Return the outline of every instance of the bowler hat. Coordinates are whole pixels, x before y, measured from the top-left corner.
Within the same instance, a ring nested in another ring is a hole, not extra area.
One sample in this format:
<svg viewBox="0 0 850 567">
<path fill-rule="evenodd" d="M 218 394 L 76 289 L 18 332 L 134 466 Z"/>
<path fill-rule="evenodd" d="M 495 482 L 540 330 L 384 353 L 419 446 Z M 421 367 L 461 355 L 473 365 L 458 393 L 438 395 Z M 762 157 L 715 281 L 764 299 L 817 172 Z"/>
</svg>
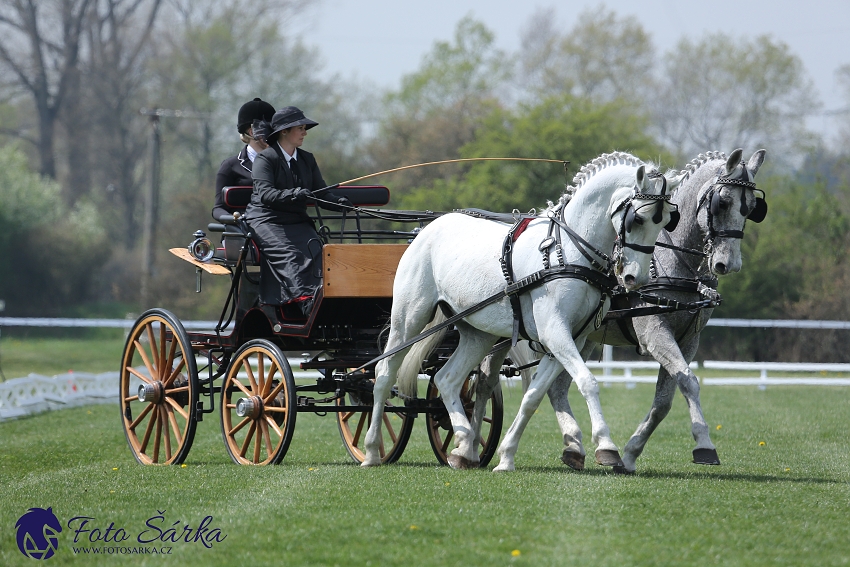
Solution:
<svg viewBox="0 0 850 567">
<path fill-rule="evenodd" d="M 259 98 L 256 98 L 244 104 L 243 104 L 238 113 L 237 122 L 237 128 L 240 134 L 245 132 L 252 124 L 256 120 L 262 120 L 269 121 L 275 113 L 274 107 L 267 102 L 263 101 Z"/>
<path fill-rule="evenodd" d="M 267 138 L 274 140 L 281 131 L 294 127 L 304 125 L 309 129 L 318 125 L 318 123 L 305 117 L 303 111 L 293 106 L 287 106 L 275 112 L 271 120 L 271 132 Z"/>
</svg>

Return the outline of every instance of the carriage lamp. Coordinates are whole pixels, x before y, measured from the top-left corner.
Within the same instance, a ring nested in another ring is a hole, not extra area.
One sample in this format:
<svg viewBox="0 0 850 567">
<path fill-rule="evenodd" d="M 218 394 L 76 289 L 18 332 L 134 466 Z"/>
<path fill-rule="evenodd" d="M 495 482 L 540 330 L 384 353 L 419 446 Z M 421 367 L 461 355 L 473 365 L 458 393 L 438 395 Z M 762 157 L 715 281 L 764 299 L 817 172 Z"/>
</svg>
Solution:
<svg viewBox="0 0 850 567">
<path fill-rule="evenodd" d="M 206 234 L 201 230 L 197 230 L 193 235 L 195 239 L 188 247 L 190 254 L 199 261 L 203 262 L 207 262 L 213 258 L 215 249 L 210 240 L 206 238 Z"/>
</svg>

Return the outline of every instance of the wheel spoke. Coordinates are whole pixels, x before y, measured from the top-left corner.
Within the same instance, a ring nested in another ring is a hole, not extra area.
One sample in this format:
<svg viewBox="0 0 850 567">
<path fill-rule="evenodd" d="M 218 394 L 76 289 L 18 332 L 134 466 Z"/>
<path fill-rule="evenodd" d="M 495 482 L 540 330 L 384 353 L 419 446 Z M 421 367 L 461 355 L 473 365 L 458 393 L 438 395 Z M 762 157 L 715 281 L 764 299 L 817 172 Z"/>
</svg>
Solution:
<svg viewBox="0 0 850 567">
<path fill-rule="evenodd" d="M 164 367 L 169 370 L 174 361 L 176 351 L 177 343 L 178 343 L 177 338 L 173 336 L 170 344 L 168 356 L 165 362 Z"/>
<path fill-rule="evenodd" d="M 259 424 L 263 422 L 257 422 L 256 427 L 257 431 L 254 445 L 253 458 L 253 463 L 256 464 L 260 462 L 260 453 L 262 440 L 261 437 L 262 437 Z"/>
<path fill-rule="evenodd" d="M 287 413 L 287 408 L 283 407 L 274 407 L 268 406 L 264 408 L 264 411 L 268 412 L 281 413 Z"/>
<path fill-rule="evenodd" d="M 147 448 L 151 433 L 152 433 L 154 424 L 158 417 L 158 409 L 155 404 L 151 404 L 148 406 L 154 409 L 153 414 L 147 426 L 140 448 L 139 453 L 145 453 Z"/>
<path fill-rule="evenodd" d="M 165 391 L 166 396 L 170 395 L 175 393 L 188 391 L 190 387 L 187 385 L 188 386 L 183 386 L 169 389 Z"/>
<path fill-rule="evenodd" d="M 264 357 L 263 353 L 258 353 L 257 362 L 258 366 L 257 379 L 258 379 L 257 394 L 261 396 L 265 389 L 265 368 Z"/>
<path fill-rule="evenodd" d="M 143 346 L 140 341 L 136 340 L 134 342 L 137 351 L 142 359 L 150 374 L 151 380 L 155 381 L 158 375 L 154 367 L 151 363 Z"/>
<path fill-rule="evenodd" d="M 135 420 L 128 425 L 128 429 L 131 431 L 134 431 L 136 427 L 142 420 L 156 405 L 149 403 L 140 413 Z"/>
<path fill-rule="evenodd" d="M 252 394 L 257 391 L 257 384 L 252 370 L 249 361 L 247 357 L 243 361 L 243 366 L 246 371 L 248 376 Z"/>
<path fill-rule="evenodd" d="M 154 337 L 153 326 L 153 322 L 148 322 L 146 326 L 146 330 L 149 341 L 150 349 L 150 354 L 153 360 L 154 366 L 156 371 L 161 371 L 161 367 L 160 362 L 158 358 L 157 347 L 156 341 Z"/>
<path fill-rule="evenodd" d="M 273 448 L 269 432 L 269 428 L 268 424 L 265 419 L 259 422 L 261 427 L 262 435 L 266 445 L 267 455 L 270 456 L 273 454 Z"/>
<path fill-rule="evenodd" d="M 443 442 L 441 449 L 443 453 L 446 453 L 449 446 L 450 440 L 452 439 L 453 435 L 453 429 L 449 429 Z"/>
<path fill-rule="evenodd" d="M 266 380 L 264 391 L 260 395 L 265 398 L 268 394 L 270 389 L 273 382 L 273 378 L 276 373 L 278 369 L 277 365 L 275 363 L 271 368 Z M 283 380 L 281 380 L 280 384 L 283 384 Z"/>
<path fill-rule="evenodd" d="M 247 424 L 251 421 L 251 417 L 245 417 L 241 422 L 231 429 L 228 433 L 228 435 L 232 437 L 234 435 L 240 430 Z"/>
<path fill-rule="evenodd" d="M 355 412 L 351 411 L 352 412 L 345 412 L 340 415 L 340 420 L 343 422 L 347 422 L 354 414 L 355 416 Z"/>
<path fill-rule="evenodd" d="M 153 384 L 153 378 L 147 377 L 143 375 L 133 368 L 128 366 L 126 369 L 127 371 L 140 379 L 144 382 L 149 384 Z"/>
<path fill-rule="evenodd" d="M 383 417 L 383 421 L 394 444 L 396 443 L 397 437 L 391 424 L 387 412 L 384 412 Z"/>
<path fill-rule="evenodd" d="M 171 368 L 165 364 L 165 360 L 166 352 L 165 354 L 166 338 L 166 325 L 160 322 L 160 331 L 159 354 L 157 363 L 161 373 L 164 375 L 168 368 Z M 172 344 L 176 343 L 176 339 L 177 338 L 173 337 Z"/>
<path fill-rule="evenodd" d="M 160 413 L 162 424 L 160 427 L 162 432 L 165 443 L 165 447 L 166 461 L 170 460 L 172 455 L 171 448 L 171 437 L 168 426 L 167 422 L 168 418 L 166 415 L 167 411 L 161 411 Z"/>
<path fill-rule="evenodd" d="M 353 446 L 358 447 L 361 433 L 363 429 L 364 423 L 368 423 L 371 414 L 368 412 L 362 413 L 356 429 L 355 434 L 353 437 L 352 444 Z"/>
<path fill-rule="evenodd" d="M 161 412 L 160 408 L 157 408 L 156 417 L 155 415 L 156 423 L 156 430 L 154 434 L 154 451 L 153 462 L 158 464 L 162 432 L 162 427 Z"/>
<path fill-rule="evenodd" d="M 170 385 L 179 374 L 184 367 L 186 363 L 185 358 L 181 355 L 180 361 L 176 368 L 174 369 L 166 380 L 164 384 L 166 387 Z"/>
<path fill-rule="evenodd" d="M 264 419 L 265 419 L 269 427 L 271 427 L 279 437 L 283 438 L 283 433 L 277 424 L 274 419 L 267 415 L 264 415 Z"/>
<path fill-rule="evenodd" d="M 256 423 L 252 419 L 251 425 L 239 453 L 240 457 L 244 458 L 256 428 Z"/>
<path fill-rule="evenodd" d="M 246 395 L 246 396 L 251 397 L 251 392 L 247 389 L 245 387 L 239 380 L 235 375 L 232 380 L 232 384 L 236 386 L 240 391 Z"/>
<path fill-rule="evenodd" d="M 167 403 L 185 419 L 189 420 L 189 414 L 173 399 L 169 397 L 166 397 L 165 400 Z"/>
<path fill-rule="evenodd" d="M 485 416 L 485 417 L 482 418 L 483 422 L 492 424 L 493 423 L 493 419 Z"/>
<path fill-rule="evenodd" d="M 284 389 L 285 385 L 285 379 L 280 381 L 276 387 L 268 395 L 264 395 L 263 400 L 264 404 L 268 404 L 272 400 Z"/>
<path fill-rule="evenodd" d="M 182 444 L 182 435 L 174 413 L 174 409 L 170 407 L 166 407 L 170 424 L 174 433 L 178 446 Z"/>
<path fill-rule="evenodd" d="M 384 443 L 383 431 L 379 428 L 379 441 L 378 445 L 379 449 L 379 453 L 382 460 L 385 458 L 386 454 Z"/>
</svg>

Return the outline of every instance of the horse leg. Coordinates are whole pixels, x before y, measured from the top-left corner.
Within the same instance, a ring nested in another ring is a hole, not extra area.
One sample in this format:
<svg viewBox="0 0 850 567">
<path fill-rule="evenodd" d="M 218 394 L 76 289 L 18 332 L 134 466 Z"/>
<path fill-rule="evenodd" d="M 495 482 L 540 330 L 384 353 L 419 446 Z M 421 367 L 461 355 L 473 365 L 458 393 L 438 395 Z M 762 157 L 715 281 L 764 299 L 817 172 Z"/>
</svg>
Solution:
<svg viewBox="0 0 850 567">
<path fill-rule="evenodd" d="M 623 456 L 624 469 L 627 474 L 635 473 L 637 459 L 643 450 L 647 441 L 656 428 L 669 412 L 675 391 L 676 382 L 663 366 L 659 371 L 655 395 L 651 408 L 625 446 Z"/>
<path fill-rule="evenodd" d="M 505 435 L 498 449 L 500 457 L 500 463 L 494 468 L 494 472 L 513 471 L 515 467 L 514 459 L 518 446 L 519 440 L 532 415 L 534 414 L 547 391 L 549 390 L 555 377 L 563 370 L 557 361 L 550 356 L 546 356 L 542 359 L 537 371 L 532 378 L 524 395 L 517 415 Z"/>
<path fill-rule="evenodd" d="M 377 466 L 381 464 L 381 428 L 385 404 L 398 377 L 398 371 L 411 347 L 377 363 L 375 371 L 376 378 L 373 390 L 373 408 L 371 421 L 364 442 L 364 450 L 365 456 L 361 466 Z M 385 352 L 404 342 L 419 333 L 434 316 L 434 305 L 420 297 L 406 302 L 401 299 L 395 304 L 391 316 L 391 326 Z M 396 310 L 395 305 L 401 306 Z"/>
<path fill-rule="evenodd" d="M 687 372 L 677 376 L 678 385 L 680 390 L 687 401 L 692 425 L 692 434 L 697 445 L 693 451 L 693 462 L 697 464 L 710 465 L 720 465 L 719 457 L 715 446 L 711 441 L 708 427 L 701 408 L 700 397 L 700 387 L 698 379 L 688 367 Z M 698 348 L 699 340 L 699 335 L 695 335 L 689 342 L 682 346 L 682 354 L 688 361 L 692 360 Z"/>
<path fill-rule="evenodd" d="M 582 431 L 571 410 L 568 398 L 568 393 L 573 379 L 566 371 L 562 371 L 555 379 L 548 393 L 551 405 L 555 411 L 556 418 L 563 437 L 565 447 L 560 460 L 574 470 L 584 470 L 586 454 L 582 442 Z M 588 342 L 581 351 L 582 359 L 586 359 L 597 344 Z"/>
<path fill-rule="evenodd" d="M 464 383 L 472 370 L 479 364 L 496 342 L 496 336 L 478 330 L 464 323 L 459 323 L 457 327 L 460 333 L 459 345 L 447 362 L 434 377 L 435 384 L 439 390 L 444 404 L 449 414 L 457 447 L 452 450 L 447 459 L 452 468 L 463 469 L 475 467 L 479 460 L 477 447 L 479 437 L 475 435 L 466 414 L 460 395 Z"/>
<path fill-rule="evenodd" d="M 554 340 L 550 340 L 547 345 L 567 372 L 572 376 L 587 405 L 591 421 L 592 430 L 591 439 L 596 447 L 595 458 L 597 464 L 604 466 L 613 466 L 616 472 L 621 472 L 623 465 L 618 448 L 611 437 L 609 428 L 604 418 L 599 397 L 599 386 L 597 380 L 587 367 L 575 343 L 571 339 L 565 341 L 564 337 L 570 338 L 569 332 L 554 335 Z"/>
<path fill-rule="evenodd" d="M 475 399 L 470 424 L 473 438 L 480 442 L 484 416 L 487 404 L 494 391 L 499 387 L 500 372 L 509 347 L 507 346 L 502 349 L 485 357 L 480 366 L 478 378 L 476 382 L 474 395 Z M 474 453 L 474 462 L 479 462 L 479 457 L 477 449 Z"/>
</svg>

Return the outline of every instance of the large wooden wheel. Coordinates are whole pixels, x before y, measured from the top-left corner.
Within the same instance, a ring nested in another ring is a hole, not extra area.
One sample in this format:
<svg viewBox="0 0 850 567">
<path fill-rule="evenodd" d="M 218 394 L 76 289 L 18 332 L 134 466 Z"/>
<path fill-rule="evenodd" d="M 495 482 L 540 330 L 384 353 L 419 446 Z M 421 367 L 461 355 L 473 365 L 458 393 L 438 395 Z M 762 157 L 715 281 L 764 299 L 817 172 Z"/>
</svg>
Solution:
<svg viewBox="0 0 850 567">
<path fill-rule="evenodd" d="M 494 455 L 500 438 L 503 420 L 503 400 L 500 384 L 494 390 L 487 402 L 483 419 L 479 441 L 479 467 L 486 467 Z M 440 400 L 438 412 L 426 414 L 426 424 L 429 440 L 433 450 L 439 462 L 444 465 L 448 465 L 448 456 L 453 448 L 453 428 L 447 411 Z M 464 383 L 461 393 L 461 398 L 467 418 L 471 418 L 475 403 L 475 397 L 476 373 L 473 373 Z M 427 388 L 426 399 L 433 400 L 440 398 L 440 393 L 432 378 Z"/>
<path fill-rule="evenodd" d="M 401 456 L 409 440 L 413 426 L 415 417 L 406 412 L 398 412 L 392 410 L 405 407 L 396 397 L 386 401 L 380 436 L 380 454 L 382 464 L 392 463 L 397 461 Z M 353 460 L 358 463 L 362 463 L 365 458 L 364 448 L 366 433 L 371 422 L 372 411 L 345 411 L 337 413 L 337 423 L 344 446 Z M 361 394 L 349 392 L 344 397 L 337 399 L 337 405 L 347 405 L 352 406 L 365 405 L 372 406 L 373 400 L 371 393 L 365 392 Z"/>
<path fill-rule="evenodd" d="M 276 345 L 268 340 L 258 339 L 247 342 L 237 351 L 229 366 L 222 386 L 221 413 L 221 426 L 226 449 L 234 462 L 246 465 L 267 465 L 280 463 L 286 453 L 292 438 L 297 414 L 294 377 L 287 359 Z"/>
<path fill-rule="evenodd" d="M 191 344 L 182 325 L 174 315 L 162 309 L 153 309 L 146 312 L 137 320 L 128 336 L 123 353 L 120 375 L 120 408 L 125 435 L 134 457 L 142 464 L 178 464 L 184 461 L 192 445 L 197 422 L 195 413 L 199 389 L 197 368 Z"/>
</svg>

